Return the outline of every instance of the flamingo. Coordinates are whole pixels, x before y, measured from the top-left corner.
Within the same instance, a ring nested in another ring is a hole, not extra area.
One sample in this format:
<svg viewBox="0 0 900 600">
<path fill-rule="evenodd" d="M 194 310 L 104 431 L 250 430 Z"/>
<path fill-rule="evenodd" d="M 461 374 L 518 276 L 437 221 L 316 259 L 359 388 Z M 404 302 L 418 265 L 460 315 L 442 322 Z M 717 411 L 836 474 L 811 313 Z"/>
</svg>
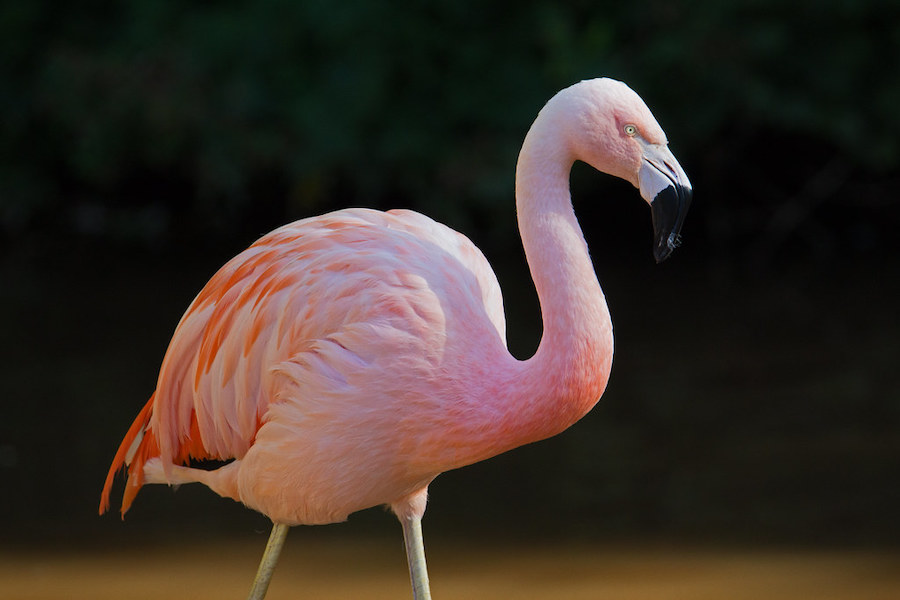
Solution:
<svg viewBox="0 0 900 600">
<path fill-rule="evenodd" d="M 571 202 L 567 178 L 576 159 L 632 183 L 650 206 L 655 235 L 653 252 L 658 263 L 675 249 L 693 189 L 669 148 L 665 134 L 641 98 L 623 82 L 602 78 L 580 82 L 559 92 L 540 110 L 523 143 L 516 169 L 516 210 L 521 238 L 541 306 L 543 333 L 537 352 L 528 360 L 516 360 L 507 350 L 501 290 L 487 259 L 467 237 L 421 214 L 406 210 L 345 209 L 288 224 L 266 235 L 223 266 L 203 288 L 180 320 L 162 363 L 156 388 L 121 442 L 103 487 L 99 514 L 105 513 L 116 472 L 128 468 L 121 508 L 123 518 L 142 485 L 200 483 L 270 517 L 274 525 L 249 598 L 263 598 L 289 526 L 343 522 L 352 512 L 387 504 L 402 524 L 414 600 L 430 599 L 421 524 L 429 484 L 440 474 L 560 433 L 580 419 L 597 403 L 607 384 L 614 351 L 611 318 Z M 208 459 L 229 462 L 210 471 L 190 465 Z"/>
</svg>

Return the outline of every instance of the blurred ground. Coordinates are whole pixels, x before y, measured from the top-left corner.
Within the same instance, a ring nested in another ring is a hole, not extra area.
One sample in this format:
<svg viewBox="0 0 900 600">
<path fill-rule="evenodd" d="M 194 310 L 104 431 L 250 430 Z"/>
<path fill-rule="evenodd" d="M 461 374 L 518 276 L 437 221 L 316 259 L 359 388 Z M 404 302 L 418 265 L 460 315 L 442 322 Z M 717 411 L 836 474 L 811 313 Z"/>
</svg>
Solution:
<svg viewBox="0 0 900 600">
<path fill-rule="evenodd" d="M 713 599 L 748 600 L 753 599 L 884 600 L 900 598 L 900 551 L 771 549 L 728 547 L 533 545 L 507 547 L 498 545 L 476 546 L 474 538 L 469 544 L 434 542 L 428 547 L 433 594 L 440 599 L 580 599 L 613 598 L 622 600 Z M 132 544 L 92 551 L 18 552 L 7 549 L 0 553 L 0 596 L 6 600 L 187 598 L 224 600 L 245 597 L 266 539 L 262 533 L 258 539 L 207 544 L 159 544 L 137 548 Z M 304 530 L 293 530 L 270 590 L 268 599 L 393 599 L 410 597 L 402 542 L 398 539 L 341 540 L 303 539 Z"/>
</svg>

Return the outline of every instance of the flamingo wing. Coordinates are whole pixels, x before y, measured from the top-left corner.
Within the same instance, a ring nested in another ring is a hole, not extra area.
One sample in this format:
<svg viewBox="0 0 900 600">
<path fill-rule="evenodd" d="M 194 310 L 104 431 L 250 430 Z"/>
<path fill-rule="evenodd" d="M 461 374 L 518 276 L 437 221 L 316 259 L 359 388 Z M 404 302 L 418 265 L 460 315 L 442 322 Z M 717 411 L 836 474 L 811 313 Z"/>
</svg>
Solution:
<svg viewBox="0 0 900 600">
<path fill-rule="evenodd" d="M 481 304 L 500 337 L 505 340 L 505 325 L 499 285 L 484 256 L 466 237 L 413 211 L 382 212 L 364 209 L 350 209 L 298 221 L 269 233 L 222 267 L 198 294 L 178 324 L 163 361 L 155 391 L 126 434 L 110 468 L 102 493 L 100 513 L 108 509 L 112 482 L 117 471 L 127 465 L 128 478 L 122 504 L 123 516 L 143 483 L 143 465 L 158 456 L 164 472 L 193 460 L 242 458 L 249 450 L 277 392 L 274 374 L 281 363 L 315 340 L 325 339 L 356 318 L 353 299 L 385 270 L 371 270 L 369 276 L 361 265 L 403 261 L 405 255 L 422 249 L 415 243 L 435 244 L 470 272 L 477 284 L 472 301 Z"/>
</svg>

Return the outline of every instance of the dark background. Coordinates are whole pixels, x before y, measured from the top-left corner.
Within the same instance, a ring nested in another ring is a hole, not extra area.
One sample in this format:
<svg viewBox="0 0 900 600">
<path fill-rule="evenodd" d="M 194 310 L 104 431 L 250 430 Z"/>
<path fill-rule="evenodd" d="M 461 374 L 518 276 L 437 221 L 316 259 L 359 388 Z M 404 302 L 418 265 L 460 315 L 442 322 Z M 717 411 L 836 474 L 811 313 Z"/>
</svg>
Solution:
<svg viewBox="0 0 900 600">
<path fill-rule="evenodd" d="M 553 93 L 577 80 L 603 75 L 625 80 L 652 108 L 696 189 L 681 248 L 663 265 L 652 264 L 649 211 L 631 186 L 576 165 L 572 192 L 612 313 L 618 342 L 611 383 L 600 405 L 571 431 L 435 480 L 425 526 L 445 536 L 584 539 L 655 538 L 893 546 L 900 542 L 900 262 L 897 257 L 900 222 L 900 6 L 897 2 L 853 1 L 548 2 L 192 2 L 161 0 L 68 3 L 35 0 L 0 3 L 0 541 L 244 533 L 266 528 L 265 519 L 198 486 L 144 488 L 126 522 L 95 515 L 102 482 L 118 443 L 153 389 L 159 364 L 181 312 L 217 268 L 263 233 L 292 220 L 347 206 L 413 207 L 469 235 L 494 264 L 505 292 L 511 349 L 519 357 L 531 355 L 541 334 L 539 312 L 515 228 L 513 184 L 517 150 L 536 112 Z M 345 531 L 397 531 L 390 517 L 376 510 L 354 515 Z"/>
</svg>

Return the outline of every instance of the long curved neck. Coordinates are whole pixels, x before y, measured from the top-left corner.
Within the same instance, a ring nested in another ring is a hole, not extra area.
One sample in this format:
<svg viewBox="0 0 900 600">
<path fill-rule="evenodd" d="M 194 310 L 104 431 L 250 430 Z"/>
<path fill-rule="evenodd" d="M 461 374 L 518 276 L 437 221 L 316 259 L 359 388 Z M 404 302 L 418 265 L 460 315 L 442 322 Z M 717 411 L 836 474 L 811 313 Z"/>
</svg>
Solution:
<svg viewBox="0 0 900 600">
<path fill-rule="evenodd" d="M 569 191 L 569 176 L 574 159 L 561 138 L 565 130 L 552 115 L 541 114 L 528 133 L 518 161 L 516 180 L 517 216 L 524 249 L 540 302 L 543 325 L 542 339 L 534 356 L 521 364 L 510 405 L 523 443 L 555 435 L 582 417 L 594 406 L 605 388 L 611 367 L 613 349 L 612 328 L 607 305 L 592 265 L 582 231 L 574 214 Z"/>
<path fill-rule="evenodd" d="M 566 149 L 558 120 L 565 118 L 565 111 L 555 111 L 548 116 L 546 107 L 530 129 L 519 157 L 516 179 L 517 216 L 525 253 L 540 301 L 544 333 L 536 353 L 529 360 L 519 361 L 503 348 L 490 360 L 477 364 L 477 375 L 462 383 L 471 402 L 459 411 L 460 419 L 441 430 L 442 444 L 434 446 L 450 450 L 441 458 L 446 468 L 454 468 L 480 461 L 519 446 L 560 433 L 586 414 L 598 401 L 605 388 L 610 372 L 613 350 L 612 327 L 605 299 L 593 269 L 584 237 L 574 214 L 569 193 L 569 173 L 575 158 Z"/>
</svg>

